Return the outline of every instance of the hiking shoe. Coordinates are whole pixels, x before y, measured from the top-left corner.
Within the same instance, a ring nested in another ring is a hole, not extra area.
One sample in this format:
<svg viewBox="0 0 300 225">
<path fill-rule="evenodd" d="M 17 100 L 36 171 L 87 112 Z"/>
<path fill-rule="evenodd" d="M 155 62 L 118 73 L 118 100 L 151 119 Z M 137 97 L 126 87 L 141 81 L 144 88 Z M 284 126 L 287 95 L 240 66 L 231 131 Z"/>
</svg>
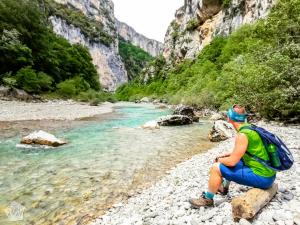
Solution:
<svg viewBox="0 0 300 225">
<path fill-rule="evenodd" d="M 223 188 L 219 188 L 217 192 L 217 194 L 223 195 L 224 196 L 228 194 L 229 190 L 229 188 L 221 187 Z"/>
<path fill-rule="evenodd" d="M 195 208 L 206 207 L 215 205 L 214 204 L 214 203 L 212 199 L 209 199 L 205 197 L 205 193 L 204 191 L 199 199 L 194 199 L 196 198 L 189 199 L 189 201 L 192 207 Z"/>
</svg>

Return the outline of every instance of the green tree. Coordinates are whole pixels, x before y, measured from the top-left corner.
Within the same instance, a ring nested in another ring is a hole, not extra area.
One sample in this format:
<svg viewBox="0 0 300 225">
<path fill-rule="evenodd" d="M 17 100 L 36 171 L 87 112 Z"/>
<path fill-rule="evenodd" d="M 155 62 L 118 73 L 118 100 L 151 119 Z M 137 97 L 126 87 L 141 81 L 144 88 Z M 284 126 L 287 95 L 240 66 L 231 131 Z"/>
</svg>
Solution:
<svg viewBox="0 0 300 225">
<path fill-rule="evenodd" d="M 19 87 L 30 93 L 39 93 L 42 91 L 50 90 L 53 79 L 45 73 L 41 72 L 35 73 L 37 72 L 30 67 L 26 67 L 19 70 L 16 75 L 16 80 L 18 87 Z"/>
<path fill-rule="evenodd" d="M 119 40 L 119 53 L 125 65 L 129 80 L 132 80 L 139 75 L 142 71 L 142 70 L 146 65 L 149 61 L 153 59 L 154 58 L 142 49 L 128 42 L 121 38 Z"/>
<path fill-rule="evenodd" d="M 100 90 L 100 86 L 96 69 L 92 62 L 92 59 L 87 49 L 79 44 L 72 45 L 65 39 L 56 35 L 50 28 L 49 22 L 44 10 L 44 1 L 32 0 L 31 1 L 25 0 L 16 1 L 6 0 L 0 2 L 0 59 L 1 66 L 0 71 L 0 82 L 8 82 L 16 80 L 18 86 L 30 92 L 42 92 L 56 89 L 56 84 L 75 77 L 81 77 L 93 90 Z M 10 72 L 10 76 L 6 75 Z M 48 86 L 52 83 L 51 87 Z"/>
</svg>

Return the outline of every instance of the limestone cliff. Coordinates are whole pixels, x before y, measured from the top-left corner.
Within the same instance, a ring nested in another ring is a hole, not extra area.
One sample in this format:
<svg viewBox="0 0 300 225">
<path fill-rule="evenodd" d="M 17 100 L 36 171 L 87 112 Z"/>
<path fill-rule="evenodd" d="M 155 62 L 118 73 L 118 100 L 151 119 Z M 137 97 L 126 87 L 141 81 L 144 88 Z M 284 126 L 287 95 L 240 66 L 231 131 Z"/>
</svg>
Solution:
<svg viewBox="0 0 300 225">
<path fill-rule="evenodd" d="M 163 45 L 162 43 L 152 39 L 150 39 L 141 34 L 140 34 L 133 29 L 133 28 L 129 26 L 125 23 L 118 21 L 117 22 L 117 30 L 120 36 L 124 39 L 139 47 L 150 54 L 150 55 L 155 56 L 159 55 L 162 51 Z"/>
<path fill-rule="evenodd" d="M 242 25 L 256 21 L 257 19 L 265 17 L 276 0 L 226 0 L 185 0 L 184 5 L 176 11 L 175 18 L 169 26 L 165 37 L 163 53 L 164 57 L 169 61 L 179 61 L 186 58 L 194 58 L 202 48 L 210 42 L 215 35 L 227 35 Z"/>
<path fill-rule="evenodd" d="M 118 22 L 114 15 L 114 6 L 112 0 L 44 0 L 47 5 L 49 13 L 49 21 L 51 22 L 54 32 L 64 37 L 71 43 L 80 43 L 88 48 L 99 75 L 99 80 L 103 88 L 109 91 L 113 91 L 122 84 L 128 82 L 128 77 L 126 69 L 119 53 L 118 44 L 119 33 L 126 40 L 150 53 L 152 55 L 156 55 L 162 50 L 162 44 L 156 41 L 149 39 L 142 35 L 137 33 L 129 26 L 123 23 Z"/>
<path fill-rule="evenodd" d="M 71 10 L 78 11 L 82 14 L 83 13 L 86 18 L 88 18 L 87 22 L 91 21 L 100 26 L 101 28 L 101 33 L 98 38 L 95 38 L 91 35 L 87 34 L 87 32 L 83 32 L 82 28 L 75 25 L 72 22 L 68 21 L 67 15 L 63 15 L 55 13 L 49 18 L 52 24 L 54 32 L 64 37 L 71 43 L 80 43 L 88 48 L 99 75 L 99 80 L 104 89 L 110 91 L 114 91 L 119 85 L 128 81 L 127 74 L 125 67 L 118 53 L 118 41 L 114 13 L 114 7 L 111 0 L 55 0 L 55 2 L 67 7 Z M 104 42 L 104 37 L 110 41 Z M 99 30 L 97 30 L 98 34 Z"/>
</svg>

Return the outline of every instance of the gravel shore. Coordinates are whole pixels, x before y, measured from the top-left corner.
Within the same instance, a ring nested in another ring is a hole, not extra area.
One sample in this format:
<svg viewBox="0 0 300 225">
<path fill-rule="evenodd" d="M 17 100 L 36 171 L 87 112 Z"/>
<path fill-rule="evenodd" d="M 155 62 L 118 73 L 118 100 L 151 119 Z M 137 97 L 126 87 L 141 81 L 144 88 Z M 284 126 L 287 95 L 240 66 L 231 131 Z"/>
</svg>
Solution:
<svg viewBox="0 0 300 225">
<path fill-rule="evenodd" d="M 222 142 L 216 147 L 203 154 L 196 155 L 191 159 L 178 165 L 167 173 L 165 177 L 153 186 L 143 191 L 139 194 L 129 199 L 127 203 L 123 204 L 121 203 L 117 204 L 103 216 L 94 221 L 91 225 L 175 225 L 223 224 L 225 225 L 234 224 L 245 224 L 264 225 L 268 224 L 287 225 L 300 224 L 300 151 L 300 127 L 286 127 L 261 123 L 260 125 L 275 133 L 283 139 L 293 153 L 295 160 L 295 164 L 290 170 L 278 173 L 276 181 L 279 185 L 279 190 L 275 197 L 251 222 L 243 219 L 238 222 L 233 222 L 231 211 L 231 198 L 240 195 L 249 189 L 247 187 L 236 184 L 231 184 L 229 196 L 225 197 L 217 195 L 215 198 L 215 208 L 208 208 L 192 209 L 187 201 L 191 197 L 198 197 L 201 192 L 207 189 L 208 172 L 215 156 L 225 151 L 230 150 L 233 146 L 233 139 Z"/>
<path fill-rule="evenodd" d="M 86 103 L 80 103 L 72 101 L 53 101 L 37 103 L 31 103 L 15 101 L 0 101 L 0 121 L 13 121 L 36 120 L 73 120 L 85 117 L 90 117 L 98 115 L 103 114 L 109 113 L 113 111 L 113 103 L 103 103 L 98 106 L 91 106 Z"/>
</svg>

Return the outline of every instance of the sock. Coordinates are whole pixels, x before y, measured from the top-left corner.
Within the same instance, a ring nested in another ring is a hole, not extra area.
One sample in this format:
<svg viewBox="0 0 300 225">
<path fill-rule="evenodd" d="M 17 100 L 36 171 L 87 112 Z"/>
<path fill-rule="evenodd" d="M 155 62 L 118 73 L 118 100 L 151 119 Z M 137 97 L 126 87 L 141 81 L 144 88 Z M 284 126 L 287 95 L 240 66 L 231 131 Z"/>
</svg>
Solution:
<svg viewBox="0 0 300 225">
<path fill-rule="evenodd" d="M 228 190 L 230 183 L 230 181 L 229 181 L 224 178 L 223 179 L 222 184 L 223 188 L 227 188 Z"/>
<path fill-rule="evenodd" d="M 205 193 L 205 198 L 209 199 L 213 199 L 215 194 L 208 191 L 206 192 Z"/>
</svg>

